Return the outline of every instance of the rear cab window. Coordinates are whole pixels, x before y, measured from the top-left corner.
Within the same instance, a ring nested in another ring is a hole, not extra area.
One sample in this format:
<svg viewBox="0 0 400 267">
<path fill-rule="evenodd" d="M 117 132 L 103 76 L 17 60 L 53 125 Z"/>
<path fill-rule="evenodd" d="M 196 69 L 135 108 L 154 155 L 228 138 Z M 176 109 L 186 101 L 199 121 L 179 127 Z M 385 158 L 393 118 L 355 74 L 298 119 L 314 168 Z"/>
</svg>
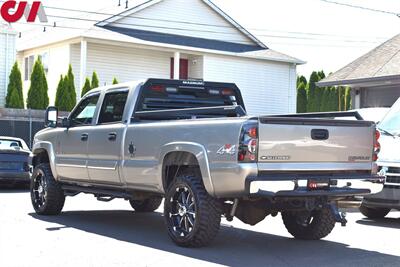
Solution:
<svg viewBox="0 0 400 267">
<path fill-rule="evenodd" d="M 117 123 L 122 122 L 127 99 L 128 97 L 128 89 L 123 91 L 113 92 L 107 93 L 104 98 L 100 112 L 98 124 L 104 124 Z"/>
<path fill-rule="evenodd" d="M 156 80 L 145 84 L 142 88 L 133 116 L 140 114 L 161 111 L 162 112 L 177 110 L 225 107 L 235 107 L 240 106 L 244 109 L 242 97 L 238 88 L 232 84 L 213 83 L 182 81 L 158 81 Z M 216 113 L 214 117 L 224 117 L 220 114 Z M 198 118 L 202 116 L 195 116 Z"/>
</svg>

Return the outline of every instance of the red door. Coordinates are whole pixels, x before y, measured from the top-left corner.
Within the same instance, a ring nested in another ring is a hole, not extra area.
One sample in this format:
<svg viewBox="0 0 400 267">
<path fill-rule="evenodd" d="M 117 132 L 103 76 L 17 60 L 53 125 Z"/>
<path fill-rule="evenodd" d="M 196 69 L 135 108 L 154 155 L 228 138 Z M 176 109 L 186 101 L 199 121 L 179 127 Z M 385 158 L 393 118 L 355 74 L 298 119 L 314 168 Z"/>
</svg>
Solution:
<svg viewBox="0 0 400 267">
<path fill-rule="evenodd" d="M 183 80 L 187 80 L 188 78 L 188 59 L 180 59 L 180 70 L 179 79 Z M 174 69 L 174 58 L 171 58 L 170 69 L 170 78 L 173 79 Z"/>
</svg>

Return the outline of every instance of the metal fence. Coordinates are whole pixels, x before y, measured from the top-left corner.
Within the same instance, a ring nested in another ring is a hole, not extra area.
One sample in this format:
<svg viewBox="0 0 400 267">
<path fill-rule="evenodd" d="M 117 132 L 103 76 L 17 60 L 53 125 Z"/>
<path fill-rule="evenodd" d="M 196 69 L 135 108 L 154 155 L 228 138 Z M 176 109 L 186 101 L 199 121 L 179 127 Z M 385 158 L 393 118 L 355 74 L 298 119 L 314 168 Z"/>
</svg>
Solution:
<svg viewBox="0 0 400 267">
<path fill-rule="evenodd" d="M 34 135 L 39 131 L 44 128 L 44 121 L 20 120 L 4 120 L 0 119 L 0 136 L 7 136 L 20 138 L 24 140 L 28 145 L 31 149 L 32 146 Z"/>
<path fill-rule="evenodd" d="M 33 139 L 35 134 L 39 131 L 44 128 L 45 112 L 44 110 L 36 110 L 16 109 L 0 108 L 0 136 L 18 137 L 24 140 L 28 144 L 29 148 L 32 148 Z M 59 116 L 65 117 L 69 114 L 65 112 L 60 112 Z"/>
</svg>

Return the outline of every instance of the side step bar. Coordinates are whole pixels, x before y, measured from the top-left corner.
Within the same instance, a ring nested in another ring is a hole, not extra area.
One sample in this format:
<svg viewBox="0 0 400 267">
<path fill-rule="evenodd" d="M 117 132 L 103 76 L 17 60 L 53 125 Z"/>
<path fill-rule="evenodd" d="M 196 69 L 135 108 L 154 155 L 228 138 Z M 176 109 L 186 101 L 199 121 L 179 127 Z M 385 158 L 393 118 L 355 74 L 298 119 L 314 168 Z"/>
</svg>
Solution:
<svg viewBox="0 0 400 267">
<path fill-rule="evenodd" d="M 74 196 L 80 193 L 92 194 L 96 196 L 98 200 L 105 201 L 109 201 L 115 198 L 131 199 L 132 198 L 132 194 L 115 190 L 106 189 L 94 187 L 89 187 L 74 185 L 68 185 L 64 184 L 61 186 L 67 196 Z"/>
</svg>

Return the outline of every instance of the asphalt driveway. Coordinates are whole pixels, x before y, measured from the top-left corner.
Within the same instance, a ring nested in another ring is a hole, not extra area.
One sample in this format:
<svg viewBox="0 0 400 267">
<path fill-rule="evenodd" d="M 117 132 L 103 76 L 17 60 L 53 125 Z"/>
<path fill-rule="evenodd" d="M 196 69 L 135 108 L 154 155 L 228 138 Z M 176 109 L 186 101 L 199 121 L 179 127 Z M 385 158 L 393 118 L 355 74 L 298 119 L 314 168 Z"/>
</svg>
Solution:
<svg viewBox="0 0 400 267">
<path fill-rule="evenodd" d="M 127 201 L 117 200 L 110 203 L 103 203 L 88 195 L 80 195 L 74 198 L 68 198 L 62 215 L 54 217 L 42 217 L 34 214 L 30 202 L 29 193 L 23 190 L 0 190 L 0 266 L 52 266 L 206 266 L 211 265 L 246 266 L 400 266 L 400 213 L 392 212 L 387 219 L 376 221 L 366 220 L 360 213 L 350 213 L 348 217 L 349 223 L 344 229 L 338 224 L 331 235 L 323 241 L 300 241 L 292 239 L 285 229 L 279 216 L 275 218 L 269 218 L 255 227 L 247 226 L 237 220 L 231 223 L 224 221 L 219 234 L 212 246 L 200 249 L 188 249 L 176 247 L 167 236 L 161 212 L 146 214 L 135 214 Z"/>
</svg>

